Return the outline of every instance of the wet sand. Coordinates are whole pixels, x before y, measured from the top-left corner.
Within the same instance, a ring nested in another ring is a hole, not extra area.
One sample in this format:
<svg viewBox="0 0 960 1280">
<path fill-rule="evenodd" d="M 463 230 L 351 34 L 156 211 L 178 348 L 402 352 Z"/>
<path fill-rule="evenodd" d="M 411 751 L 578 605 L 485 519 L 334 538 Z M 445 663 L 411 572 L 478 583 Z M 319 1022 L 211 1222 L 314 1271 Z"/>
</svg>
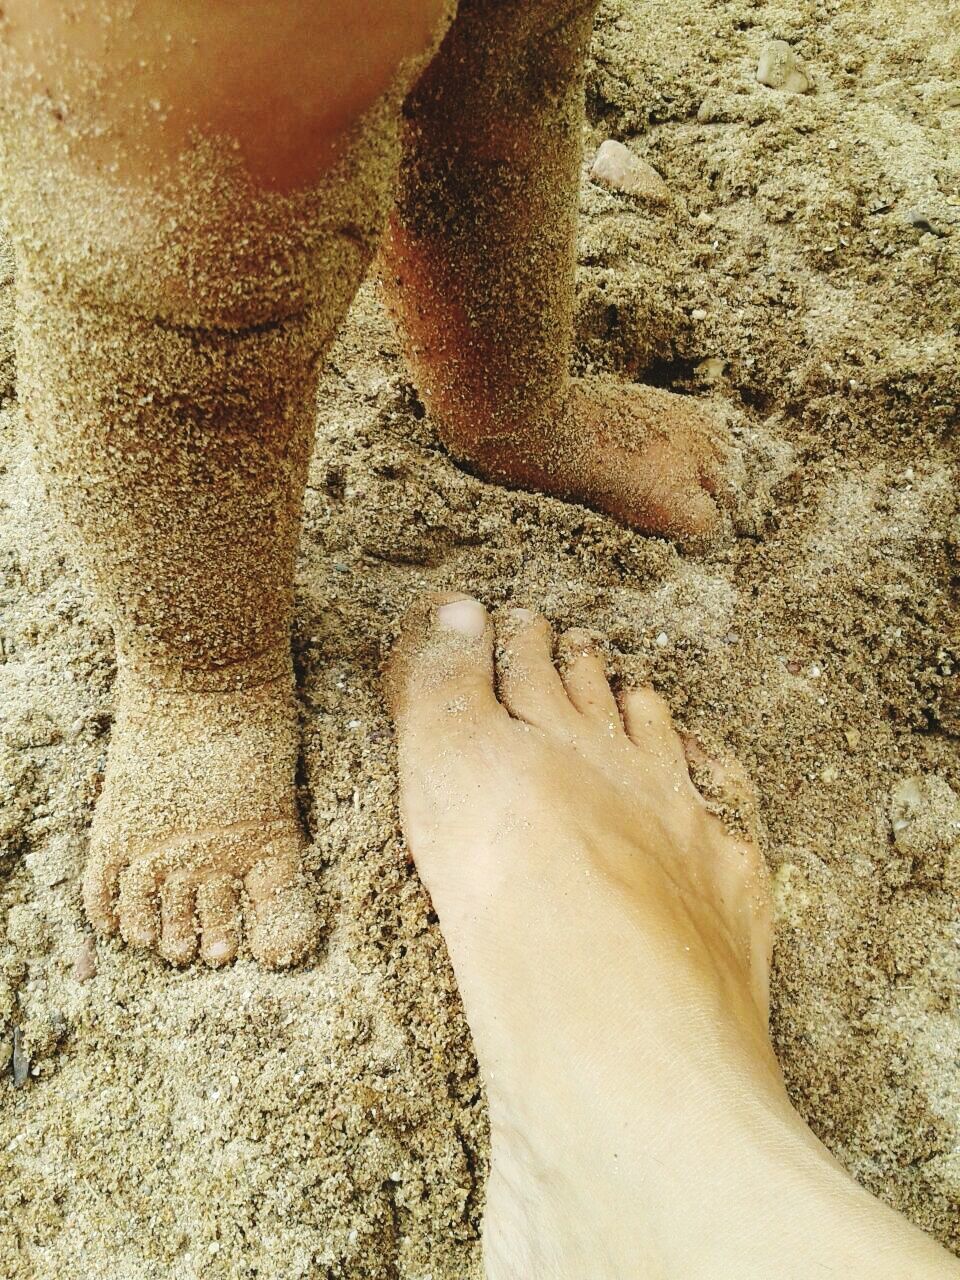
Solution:
<svg viewBox="0 0 960 1280">
<path fill-rule="evenodd" d="M 777 904 L 773 1034 L 793 1098 L 820 1136 L 861 1182 L 960 1252 L 960 1018 L 956 926 L 960 879 L 960 713 L 955 578 L 958 558 L 956 406 L 960 403 L 960 45 L 956 3 L 842 0 L 819 12 L 799 0 L 756 8 L 742 0 L 677 0 L 664 23 L 651 5 L 611 0 L 602 9 L 589 79 L 577 324 L 579 369 L 610 370 L 696 396 L 729 422 L 737 444 L 735 509 L 724 538 L 705 555 L 685 555 L 579 507 L 481 484 L 451 464 L 410 387 L 374 281 L 366 285 L 327 364 L 299 563 L 295 652 L 302 702 L 301 802 L 313 839 L 308 861 L 327 921 L 319 955 L 295 973 L 269 974 L 244 957 L 229 972 L 181 971 L 88 935 L 78 884 L 111 723 L 112 647 L 88 606 L 43 501 L 13 395 L 8 266 L 0 299 L 0 823 L 0 1273 L 11 1280 L 346 1277 L 350 1280 L 476 1280 L 487 1143 L 483 1095 L 441 937 L 398 834 L 392 739 L 379 692 L 379 665 L 406 601 L 425 588 L 467 589 L 487 602 L 542 607 L 557 626 L 584 625 L 608 636 L 613 670 L 654 680 L 686 727 L 739 754 L 757 781 Z M 621 139 L 665 179 L 627 196 L 589 181 L 589 162 L 605 138 Z M 759 56 L 774 37 L 790 41 L 812 86 L 800 95 L 756 83 Z"/>
</svg>

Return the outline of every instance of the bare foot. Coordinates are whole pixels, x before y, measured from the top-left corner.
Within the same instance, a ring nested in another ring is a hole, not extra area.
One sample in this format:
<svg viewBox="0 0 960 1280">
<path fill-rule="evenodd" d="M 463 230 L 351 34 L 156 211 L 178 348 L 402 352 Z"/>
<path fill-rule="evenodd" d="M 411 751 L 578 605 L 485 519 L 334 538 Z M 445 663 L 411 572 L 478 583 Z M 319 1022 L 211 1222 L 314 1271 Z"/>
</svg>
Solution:
<svg viewBox="0 0 960 1280">
<path fill-rule="evenodd" d="M 554 664 L 552 631 L 542 618 L 522 611 L 505 620 L 495 674 L 493 624 L 476 601 L 448 598 L 415 606 L 389 666 L 388 687 L 399 733 L 402 820 L 409 844 L 440 918 L 486 1084 L 493 1140 L 483 1240 L 488 1280 L 640 1280 L 753 1280 L 833 1274 L 866 1279 L 959 1275 L 948 1255 L 853 1183 L 792 1111 L 767 1034 L 767 992 L 771 943 L 770 900 L 764 863 L 753 839 L 732 835 L 710 811 L 689 777 L 686 753 L 663 700 L 649 688 L 631 691 L 617 705 L 598 655 L 582 632 L 559 641 L 562 677 Z M 696 765 L 733 808 L 744 810 L 745 781 L 739 769 L 721 767 L 691 746 Z"/>
<path fill-rule="evenodd" d="M 562 422 L 544 436 L 502 433 L 476 467 L 490 478 L 532 488 L 593 507 L 642 532 L 686 540 L 707 538 L 717 531 L 728 490 L 724 466 L 728 442 L 725 433 L 696 400 L 606 375 L 572 380 Z"/>
<path fill-rule="evenodd" d="M 458 295 L 459 283 L 451 279 L 444 294 L 431 279 L 430 270 L 439 271 L 435 257 L 421 252 L 395 222 L 390 226 L 388 260 L 403 261 L 384 282 L 390 308 L 401 326 L 408 366 L 447 450 L 464 467 L 491 482 L 538 491 L 593 507 L 645 533 L 698 543 L 715 535 L 721 524 L 720 507 L 729 504 L 730 486 L 725 473 L 730 441 L 724 428 L 695 398 L 624 380 L 608 374 L 579 379 L 556 376 L 557 389 L 539 386 L 532 376 L 518 395 L 510 378 L 497 380 L 497 343 L 471 327 L 447 299 Z M 539 367 L 532 356 L 527 367 Z"/>
<path fill-rule="evenodd" d="M 169 962 L 187 964 L 199 953 L 209 966 L 226 964 L 237 955 L 244 899 L 248 940 L 254 956 L 274 968 L 299 961 L 317 936 L 317 918 L 300 866 L 304 839 L 296 809 L 294 786 L 298 733 L 292 682 L 286 678 L 232 692 L 189 692 L 151 688 L 124 672 L 119 681 L 116 716 L 103 791 L 96 809 L 82 894 L 90 921 L 104 934 L 119 932 L 129 944 L 156 948 Z"/>
<path fill-rule="evenodd" d="M 461 4 L 447 37 L 404 106 L 399 197 L 381 248 L 384 286 L 414 382 L 447 448 L 464 465 L 492 482 L 532 489 L 597 508 L 634 528 L 683 540 L 704 538 L 719 526 L 717 499 L 724 489 L 721 432 L 695 400 L 604 376 L 570 381 L 574 348 L 578 218 L 584 119 L 583 89 L 596 0 L 475 0 Z"/>
</svg>

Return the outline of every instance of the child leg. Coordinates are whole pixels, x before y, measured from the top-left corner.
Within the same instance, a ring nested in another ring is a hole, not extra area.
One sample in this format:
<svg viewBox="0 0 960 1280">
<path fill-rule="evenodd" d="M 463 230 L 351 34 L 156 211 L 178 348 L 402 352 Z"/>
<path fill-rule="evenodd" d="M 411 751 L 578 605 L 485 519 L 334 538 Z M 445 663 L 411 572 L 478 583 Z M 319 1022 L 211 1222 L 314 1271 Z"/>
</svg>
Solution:
<svg viewBox="0 0 960 1280">
<path fill-rule="evenodd" d="M 92 833 L 83 897 L 93 925 L 183 964 L 199 949 L 209 964 L 224 963 L 236 953 L 244 897 L 250 946 L 268 964 L 298 960 L 315 937 L 316 920 L 301 868 L 303 839 L 294 798 L 297 728 L 289 644 L 295 547 L 314 421 L 317 364 L 369 263 L 390 198 L 396 159 L 396 115 L 429 37 L 429 22 L 400 24 L 390 4 L 380 6 L 367 43 L 374 50 L 358 76 L 332 66 L 328 85 L 318 85 L 315 51 L 335 47 L 339 11 L 322 1 L 226 6 L 146 0 L 126 12 L 94 0 L 67 18 L 52 0 L 7 3 L 0 50 L 0 195 L 17 256 L 19 389 L 44 481 L 66 520 L 84 573 L 115 632 L 119 667 L 116 724 Z M 241 115 L 231 138 L 220 83 L 224 66 L 236 89 L 256 94 L 270 80 L 286 86 L 273 111 Z M 325 90 L 327 115 L 305 117 L 299 108 Z"/>
<path fill-rule="evenodd" d="M 461 0 L 455 24 L 406 104 L 400 197 L 386 236 L 384 277 L 418 387 L 451 453 L 487 477 L 588 503 L 644 530 L 681 536 L 708 532 L 719 517 L 713 496 L 721 486 L 720 455 L 710 421 L 689 399 L 607 378 L 571 380 L 577 209 L 582 146 L 584 66 L 598 0 Z"/>
</svg>

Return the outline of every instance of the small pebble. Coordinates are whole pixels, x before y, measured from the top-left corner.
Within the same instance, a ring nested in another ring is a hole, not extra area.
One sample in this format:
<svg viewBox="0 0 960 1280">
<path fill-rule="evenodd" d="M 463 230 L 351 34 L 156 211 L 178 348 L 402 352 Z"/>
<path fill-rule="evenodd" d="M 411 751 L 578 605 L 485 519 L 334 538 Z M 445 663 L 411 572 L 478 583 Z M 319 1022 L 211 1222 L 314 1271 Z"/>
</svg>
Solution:
<svg viewBox="0 0 960 1280">
<path fill-rule="evenodd" d="M 799 675 L 802 669 L 801 664 L 795 660 L 788 660 L 786 664 L 786 668 L 791 675 Z"/>
<path fill-rule="evenodd" d="M 707 310 L 700 308 L 695 308 L 691 314 L 694 321 L 704 321 L 707 317 Z"/>
<path fill-rule="evenodd" d="M 30 1062 L 29 1057 L 24 1050 L 22 1044 L 20 1027 L 14 1027 L 13 1034 L 13 1047 L 12 1062 L 13 1082 L 16 1087 L 22 1087 L 27 1080 L 30 1068 Z"/>
<path fill-rule="evenodd" d="M 910 827 L 923 807 L 923 793 L 921 787 L 921 779 L 914 777 L 901 781 L 892 791 L 891 821 L 894 834 L 898 835 Z"/>
<path fill-rule="evenodd" d="M 620 142 L 609 138 L 599 148 L 590 171 L 590 178 L 597 183 L 656 204 L 666 204 L 670 198 L 669 189 L 659 173 Z"/>
<path fill-rule="evenodd" d="M 97 961 L 95 944 L 89 936 L 83 939 L 78 946 L 75 955 L 71 975 L 76 982 L 86 982 L 97 975 Z"/>
<path fill-rule="evenodd" d="M 809 667 L 809 677 L 816 680 L 822 674 L 822 670 L 819 665 L 814 663 Z"/>
<path fill-rule="evenodd" d="M 660 647 L 665 647 L 669 642 L 669 638 L 666 632 L 660 632 L 656 637 L 655 643 Z"/>
<path fill-rule="evenodd" d="M 722 379 L 728 367 L 728 361 L 718 357 L 710 357 L 700 362 L 695 368 L 698 378 L 707 383 L 716 383 Z"/>
<path fill-rule="evenodd" d="M 912 227 L 921 232 L 931 234 L 939 238 L 944 238 L 950 235 L 950 228 L 943 223 L 930 216 L 924 209 L 915 207 L 904 210 L 902 214 L 902 219 L 905 224 Z"/>
<path fill-rule="evenodd" d="M 812 86 L 810 79 L 794 51 L 786 41 L 774 40 L 766 44 L 760 53 L 756 76 L 758 82 L 773 89 L 796 94 L 802 94 L 808 92 Z"/>
<path fill-rule="evenodd" d="M 848 747 L 852 750 L 856 750 L 860 744 L 861 738 L 860 732 L 854 728 L 848 728 L 845 732 L 845 737 Z"/>
</svg>

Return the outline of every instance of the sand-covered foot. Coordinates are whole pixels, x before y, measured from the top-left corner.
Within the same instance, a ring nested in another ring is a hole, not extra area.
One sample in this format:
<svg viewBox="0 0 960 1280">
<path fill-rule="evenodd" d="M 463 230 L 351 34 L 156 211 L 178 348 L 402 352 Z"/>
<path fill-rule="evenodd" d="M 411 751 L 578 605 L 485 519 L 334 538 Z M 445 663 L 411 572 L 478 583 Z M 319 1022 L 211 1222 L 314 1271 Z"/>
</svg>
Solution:
<svg viewBox="0 0 960 1280">
<path fill-rule="evenodd" d="M 297 717 L 292 682 L 286 677 L 243 690 L 204 692 L 156 689 L 127 672 L 121 675 L 103 792 L 96 807 L 83 892 L 88 917 L 100 933 L 121 935 L 129 944 L 154 949 L 174 964 L 188 964 L 198 954 L 209 965 L 223 965 L 235 959 L 244 926 L 253 956 L 275 968 L 300 961 L 317 936 L 317 915 L 301 866 L 304 838 L 297 812 L 294 785 L 298 743 Z"/>
<path fill-rule="evenodd" d="M 569 481 L 569 494 L 644 532 L 682 539 L 712 536 L 720 524 L 720 509 L 729 502 L 730 489 L 724 466 L 730 442 L 724 428 L 693 398 L 609 377 L 595 377 L 572 382 L 569 410 L 577 440 L 583 451 L 581 476 L 573 475 Z"/>
<path fill-rule="evenodd" d="M 421 602 L 411 611 L 388 670 L 388 689 L 398 729 L 402 825 L 447 942 L 486 1085 L 493 1140 L 483 1240 L 488 1280 L 641 1280 L 768 1280 L 774 1276 L 955 1276 L 941 1250 L 853 1185 L 791 1109 L 766 1031 L 772 920 L 766 870 L 754 838 L 727 830 L 691 782 L 687 758 L 730 812 L 749 821 L 749 792 L 740 769 L 720 766 L 675 732 L 666 703 L 649 687 L 628 692 L 617 704 L 589 636 L 568 632 L 555 647 L 549 624 L 534 614 L 514 612 L 496 630 L 478 602 L 455 598 Z"/>
<path fill-rule="evenodd" d="M 721 525 L 721 508 L 728 504 L 730 489 L 724 468 L 729 442 L 725 431 L 695 399 L 603 375 L 571 381 L 568 400 L 559 422 L 546 430 L 505 432 L 467 464 L 494 480 L 532 488 L 598 509 L 643 532 L 684 541 L 700 541 L 715 534 Z M 450 441 L 456 454 L 457 440 Z"/>
<path fill-rule="evenodd" d="M 695 400 L 602 376 L 570 381 L 574 353 L 578 215 L 584 128 L 584 88 L 596 0 L 461 0 L 454 25 L 404 107 L 399 195 L 381 250 L 385 295 L 398 326 L 410 375 L 448 450 L 463 466 L 494 482 L 539 491 L 596 508 L 641 531 L 699 542 L 719 526 L 717 499 L 725 492 L 722 433 Z"/>
</svg>

